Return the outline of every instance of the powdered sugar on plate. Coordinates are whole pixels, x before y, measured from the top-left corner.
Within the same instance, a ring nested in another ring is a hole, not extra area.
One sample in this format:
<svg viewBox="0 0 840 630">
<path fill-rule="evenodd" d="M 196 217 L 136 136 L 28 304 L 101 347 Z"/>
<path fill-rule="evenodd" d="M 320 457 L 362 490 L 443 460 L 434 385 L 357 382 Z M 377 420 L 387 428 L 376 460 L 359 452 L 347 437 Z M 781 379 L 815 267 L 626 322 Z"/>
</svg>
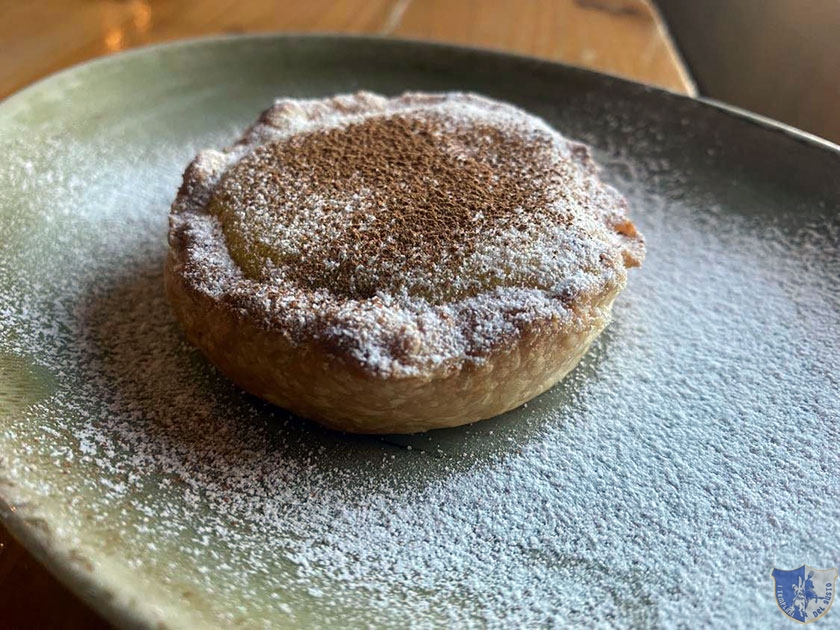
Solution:
<svg viewBox="0 0 840 630">
<path fill-rule="evenodd" d="M 625 162 L 607 172 L 629 199 L 649 244 L 649 257 L 616 306 L 616 320 L 570 379 L 521 409 L 478 425 L 412 437 L 374 439 L 339 435 L 314 427 L 240 392 L 214 371 L 182 338 L 161 291 L 167 210 L 184 162 L 198 147 L 224 143 L 227 138 L 206 136 L 190 146 L 148 144 L 128 154 L 109 142 L 31 138 L 16 144 L 0 177 L 2 248 L 0 348 L 9 375 L 0 424 L 0 475 L 15 482 L 15 496 L 29 496 L 62 541 L 82 550 L 96 568 L 111 563 L 130 568 L 137 590 L 156 594 L 148 609 L 178 611 L 182 622 L 260 627 L 279 624 L 397 626 L 509 626 L 582 624 L 605 627 L 677 625 L 755 627 L 779 620 L 768 575 L 772 566 L 835 566 L 838 560 L 838 399 L 840 232 L 837 215 L 790 198 L 789 215 L 751 213 L 736 191 L 666 200 L 640 182 L 652 182 L 650 164 Z M 770 185 L 752 191 L 749 203 L 784 206 L 784 192 Z"/>
</svg>

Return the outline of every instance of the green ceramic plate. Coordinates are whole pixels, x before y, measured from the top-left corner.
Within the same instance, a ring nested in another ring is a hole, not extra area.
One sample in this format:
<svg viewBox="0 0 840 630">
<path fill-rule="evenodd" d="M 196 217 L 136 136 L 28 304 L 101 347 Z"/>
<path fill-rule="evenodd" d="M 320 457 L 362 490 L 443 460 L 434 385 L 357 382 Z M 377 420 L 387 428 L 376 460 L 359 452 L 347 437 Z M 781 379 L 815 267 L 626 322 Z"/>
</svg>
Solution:
<svg viewBox="0 0 840 630">
<path fill-rule="evenodd" d="M 785 622 L 773 599 L 772 567 L 837 566 L 840 546 L 840 477 L 838 473 L 840 329 L 840 151 L 833 145 L 755 117 L 609 77 L 526 58 L 426 44 L 370 39 L 270 36 L 186 42 L 110 57 L 56 75 L 0 103 L 0 493 L 3 517 L 11 531 L 70 587 L 118 625 L 148 627 L 507 626 L 541 625 L 765 627 Z M 649 246 L 649 257 L 618 302 L 615 321 L 571 378 L 523 408 L 478 425 L 411 437 L 362 438 L 330 433 L 262 403 L 234 388 L 185 343 L 162 295 L 167 211 L 186 164 L 199 148 L 226 145 L 276 97 L 325 95 L 360 89 L 393 94 L 406 90 L 471 90 L 518 104 L 573 137 L 593 144 L 607 178 L 626 194 Z"/>
</svg>

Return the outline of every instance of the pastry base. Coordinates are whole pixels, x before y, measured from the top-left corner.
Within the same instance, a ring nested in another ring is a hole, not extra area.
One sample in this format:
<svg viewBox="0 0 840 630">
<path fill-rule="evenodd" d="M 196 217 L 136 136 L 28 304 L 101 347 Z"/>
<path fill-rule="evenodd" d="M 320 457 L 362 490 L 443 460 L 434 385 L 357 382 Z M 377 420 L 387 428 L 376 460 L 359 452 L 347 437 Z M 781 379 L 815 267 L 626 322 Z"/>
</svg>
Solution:
<svg viewBox="0 0 840 630">
<path fill-rule="evenodd" d="M 398 433 L 405 434 L 462 425 L 498 415 L 518 406 L 550 388 L 571 371 L 609 321 L 612 303 L 620 287 L 585 304 L 575 304 L 576 313 L 571 322 L 533 322 L 518 338 L 499 347 L 479 363 L 442 366 L 424 375 L 390 377 L 370 374 L 348 358 L 337 356 L 315 342 L 294 344 L 279 331 L 263 328 L 234 310 L 191 288 L 177 271 L 177 262 L 171 254 L 166 265 L 166 291 L 188 338 L 229 378 L 247 391 L 294 413 L 340 431 L 375 434 Z"/>
</svg>

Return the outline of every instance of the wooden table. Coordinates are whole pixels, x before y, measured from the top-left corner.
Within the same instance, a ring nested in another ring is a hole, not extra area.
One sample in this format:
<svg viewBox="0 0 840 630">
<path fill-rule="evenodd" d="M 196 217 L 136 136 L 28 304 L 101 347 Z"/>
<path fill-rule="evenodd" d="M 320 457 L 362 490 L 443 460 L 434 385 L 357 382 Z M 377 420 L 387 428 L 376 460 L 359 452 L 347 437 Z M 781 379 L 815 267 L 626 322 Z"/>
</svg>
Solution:
<svg viewBox="0 0 840 630">
<path fill-rule="evenodd" d="M 364 33 L 434 40 L 513 51 L 584 66 L 692 95 L 696 91 L 659 17 L 647 0 L 349 0 L 261 1 L 207 0 L 200 2 L 177 2 L 173 0 L 44 0 L 40 2 L 4 2 L 0 24 L 0 98 L 48 74 L 81 61 L 144 44 L 210 34 L 267 31 Z M 36 628 L 93 629 L 108 626 L 76 599 L 14 541 L 0 523 L 0 626 L 14 628 Z"/>
</svg>

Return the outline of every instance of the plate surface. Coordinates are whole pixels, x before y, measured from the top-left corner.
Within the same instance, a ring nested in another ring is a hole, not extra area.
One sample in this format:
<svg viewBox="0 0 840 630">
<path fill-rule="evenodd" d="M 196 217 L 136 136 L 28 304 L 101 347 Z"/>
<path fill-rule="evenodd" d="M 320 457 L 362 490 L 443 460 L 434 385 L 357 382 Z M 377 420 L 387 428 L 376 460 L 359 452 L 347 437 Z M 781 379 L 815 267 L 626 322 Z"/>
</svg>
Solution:
<svg viewBox="0 0 840 630">
<path fill-rule="evenodd" d="M 0 494 L 8 527 L 71 587 L 119 625 L 188 627 L 486 625 L 572 624 L 628 627 L 669 625 L 766 627 L 780 622 L 769 571 L 774 567 L 835 567 L 840 561 L 840 475 L 838 471 L 840 334 L 840 154 L 835 146 L 712 105 L 577 69 L 499 54 L 406 42 L 348 38 L 248 37 L 180 43 L 107 58 L 51 77 L 0 104 L 0 442 Z M 571 137 L 593 144 L 606 177 L 631 199 L 632 216 L 648 239 L 649 256 L 616 304 L 615 321 L 571 377 L 525 407 L 477 425 L 412 437 L 355 438 L 325 431 L 239 392 L 185 343 L 163 297 L 162 276 L 168 208 L 187 162 L 199 149 L 226 145 L 278 96 L 318 96 L 360 89 L 392 94 L 412 90 L 471 90 L 520 105 Z"/>
</svg>

